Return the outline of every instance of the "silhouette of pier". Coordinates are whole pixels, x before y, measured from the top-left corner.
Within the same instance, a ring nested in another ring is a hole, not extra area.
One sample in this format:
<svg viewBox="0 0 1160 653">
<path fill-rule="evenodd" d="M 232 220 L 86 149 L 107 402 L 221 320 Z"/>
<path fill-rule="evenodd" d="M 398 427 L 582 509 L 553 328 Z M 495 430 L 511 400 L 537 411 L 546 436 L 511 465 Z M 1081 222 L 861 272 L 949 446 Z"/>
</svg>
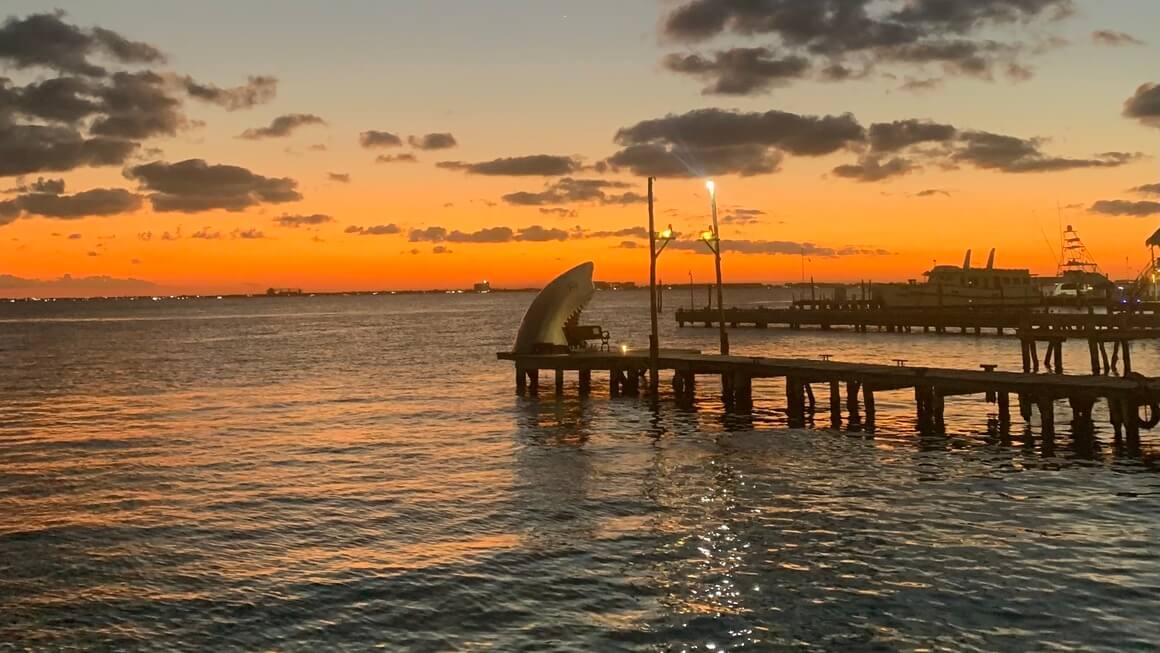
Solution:
<svg viewBox="0 0 1160 653">
<path fill-rule="evenodd" d="M 1139 312 L 1095 313 L 1053 313 L 1011 308 L 936 307 L 918 308 L 890 308 L 851 302 L 789 308 L 729 308 L 724 311 L 724 320 L 731 328 L 752 327 L 763 329 L 778 326 L 796 330 L 809 327 L 825 330 L 845 328 L 860 332 L 874 330 L 891 333 L 945 333 L 978 334 L 985 332 L 1017 334 L 1021 330 L 1051 331 L 1056 333 L 1109 331 L 1131 331 L 1132 339 L 1160 337 L 1160 314 Z M 682 309 L 676 311 L 676 321 L 680 327 L 703 325 L 707 327 L 717 326 L 721 318 L 718 309 Z"/>
<path fill-rule="evenodd" d="M 671 376 L 672 391 L 678 403 L 693 405 L 699 382 L 705 377 L 719 377 L 723 403 L 729 412 L 750 413 L 754 402 L 753 380 L 777 378 L 785 379 L 785 410 L 791 427 L 802 427 L 817 408 L 813 386 L 829 387 L 830 415 L 836 426 L 844 418 L 872 425 L 876 414 L 875 392 L 913 389 L 916 414 L 920 431 L 939 431 L 945 426 L 945 397 L 979 395 L 997 407 L 1000 429 L 1010 428 L 1013 402 L 1027 422 L 1037 410 L 1044 439 L 1055 437 L 1056 401 L 1067 400 L 1072 412 L 1072 430 L 1074 434 L 1091 433 L 1094 426 L 1092 413 L 1095 403 L 1105 401 L 1117 441 L 1125 441 L 1130 449 L 1139 449 L 1141 428 L 1153 428 L 1160 419 L 1160 380 L 1134 376 L 1041 374 L 1001 371 L 991 364 L 975 370 L 907 366 L 902 358 L 889 365 L 820 360 L 711 355 L 685 351 L 661 351 L 658 368 Z M 540 395 L 540 371 L 553 373 L 555 395 L 564 394 L 566 372 L 577 372 L 579 395 L 586 397 L 593 392 L 593 372 L 607 373 L 610 397 L 637 396 L 648 388 L 649 353 L 642 351 L 612 352 L 589 351 L 553 354 L 498 353 L 497 358 L 515 363 L 517 394 Z M 1148 408 L 1148 418 L 1140 417 L 1140 407 Z"/>
</svg>

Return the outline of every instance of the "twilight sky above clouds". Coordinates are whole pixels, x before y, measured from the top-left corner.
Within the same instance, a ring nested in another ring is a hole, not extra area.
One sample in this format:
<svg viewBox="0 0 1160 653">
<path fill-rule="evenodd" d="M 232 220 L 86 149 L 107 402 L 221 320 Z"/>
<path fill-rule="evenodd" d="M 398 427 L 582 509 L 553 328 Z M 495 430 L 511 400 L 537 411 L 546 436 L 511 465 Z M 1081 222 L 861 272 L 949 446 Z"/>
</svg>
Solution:
<svg viewBox="0 0 1160 653">
<path fill-rule="evenodd" d="M 49 10 L 42 3 L 9 0 L 0 23 L 0 296 L 191 292 L 252 292 L 279 285 L 319 290 L 461 287 L 484 278 L 505 286 L 538 285 L 579 260 L 595 260 L 599 278 L 641 280 L 647 272 L 645 176 L 657 175 L 658 219 L 691 239 L 709 221 L 704 177 L 719 181 L 728 280 L 796 281 L 804 252 L 811 276 L 820 280 L 914 279 L 933 262 L 958 262 L 965 249 L 999 248 L 999 263 L 1053 274 L 1060 224 L 1075 224 L 1107 274 L 1123 278 L 1148 260 L 1143 242 L 1160 220 L 1160 70 L 1160 3 L 1148 0 L 498 0 L 480 4 L 458 0 L 246 3 L 59 2 Z M 710 279 L 712 258 L 690 241 L 662 256 L 661 277 Z"/>
</svg>

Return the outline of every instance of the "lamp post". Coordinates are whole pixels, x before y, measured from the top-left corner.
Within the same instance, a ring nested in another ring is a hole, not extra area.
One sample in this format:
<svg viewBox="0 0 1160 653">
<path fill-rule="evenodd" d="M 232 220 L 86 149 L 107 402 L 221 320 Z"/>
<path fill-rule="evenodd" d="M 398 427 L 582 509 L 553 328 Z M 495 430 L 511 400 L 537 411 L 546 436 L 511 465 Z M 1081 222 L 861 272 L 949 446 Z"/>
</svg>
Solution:
<svg viewBox="0 0 1160 653">
<path fill-rule="evenodd" d="M 720 350 L 722 355 L 729 355 L 729 343 L 725 323 L 725 311 L 723 303 L 723 291 L 721 261 L 721 245 L 718 220 L 716 185 L 714 181 L 710 180 L 705 183 L 710 195 L 711 203 L 712 225 L 710 229 L 702 234 L 702 239 L 709 247 L 715 257 L 717 300 L 719 312 Z"/>
<path fill-rule="evenodd" d="M 654 205 L 654 186 L 655 178 L 649 177 L 648 183 L 649 237 L 650 263 L 650 320 L 649 365 L 650 370 L 649 387 L 650 396 L 655 399 L 659 394 L 659 347 L 657 290 L 656 275 L 657 259 L 665 247 L 675 236 L 671 225 L 658 235 L 655 228 Z M 660 244 L 658 249 L 658 239 Z"/>
</svg>

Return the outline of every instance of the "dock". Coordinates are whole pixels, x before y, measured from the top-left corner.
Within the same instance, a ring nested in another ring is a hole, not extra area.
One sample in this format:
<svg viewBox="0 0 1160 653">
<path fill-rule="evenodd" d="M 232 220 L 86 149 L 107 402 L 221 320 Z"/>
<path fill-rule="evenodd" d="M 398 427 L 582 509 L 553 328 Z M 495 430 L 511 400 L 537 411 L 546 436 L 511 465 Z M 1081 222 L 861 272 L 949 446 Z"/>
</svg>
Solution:
<svg viewBox="0 0 1160 653">
<path fill-rule="evenodd" d="M 835 425 L 840 425 L 844 417 L 855 423 L 873 424 L 876 415 L 875 392 L 913 390 L 918 425 L 921 431 L 938 431 L 944 427 L 946 396 L 980 395 L 997 407 L 999 428 L 1010 429 L 1013 403 L 1027 422 L 1037 410 L 1044 439 L 1055 438 L 1056 401 L 1067 400 L 1072 413 L 1072 433 L 1091 433 L 1094 426 L 1091 409 L 1098 402 L 1106 402 L 1117 442 L 1125 442 L 1130 449 L 1139 449 L 1141 429 L 1152 429 L 1160 419 L 1160 379 L 1131 376 L 1041 374 L 1001 371 L 990 365 L 978 370 L 907 366 L 901 358 L 891 365 L 822 360 L 710 355 L 688 351 L 662 351 L 658 360 L 662 374 L 671 374 L 672 395 L 679 404 L 693 405 L 700 379 L 719 377 L 723 404 L 732 413 L 747 413 L 753 410 L 753 380 L 779 378 L 785 381 L 785 410 L 790 427 L 802 427 L 817 408 L 813 386 L 818 385 L 829 388 L 829 411 Z M 564 395 L 566 372 L 576 372 L 580 397 L 592 395 L 594 372 L 607 373 L 609 397 L 638 396 L 648 388 L 649 356 L 643 351 L 611 352 L 588 351 L 552 354 L 497 353 L 497 359 L 514 362 L 518 395 L 540 395 L 540 371 L 553 373 L 555 395 Z M 1140 407 L 1148 408 L 1147 418 L 1140 418 Z"/>
<path fill-rule="evenodd" d="M 1026 309 L 953 307 L 895 308 L 867 306 L 863 302 L 812 307 L 782 308 L 726 308 L 723 321 L 731 328 L 752 327 L 760 329 L 783 327 L 796 330 L 808 327 L 824 330 L 847 328 L 859 332 L 874 330 L 891 333 L 974 333 L 1018 334 L 1019 330 L 1091 332 L 1096 331 L 1129 330 L 1147 337 L 1160 337 L 1160 314 L 1139 312 L 1095 313 L 1051 313 Z M 697 326 L 714 327 L 721 321 L 719 309 L 682 309 L 675 311 L 678 327 Z"/>
</svg>

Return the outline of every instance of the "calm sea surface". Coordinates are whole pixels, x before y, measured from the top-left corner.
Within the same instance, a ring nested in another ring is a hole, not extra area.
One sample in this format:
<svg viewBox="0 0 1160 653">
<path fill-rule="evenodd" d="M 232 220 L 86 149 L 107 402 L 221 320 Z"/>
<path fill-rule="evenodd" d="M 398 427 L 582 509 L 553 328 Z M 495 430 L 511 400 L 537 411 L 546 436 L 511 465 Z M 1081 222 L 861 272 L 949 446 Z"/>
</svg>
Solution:
<svg viewBox="0 0 1160 653">
<path fill-rule="evenodd" d="M 511 367 L 493 355 L 509 346 L 531 294 L 323 297 L 221 300 L 0 304 L 0 650 L 136 650 L 641 651 L 806 650 L 1087 651 L 1160 650 L 1160 439 L 1146 433 L 1143 456 L 1116 451 L 1101 406 L 1096 444 L 1074 444 L 1065 427 L 1047 450 L 1018 417 L 1009 440 L 988 435 L 988 405 L 975 398 L 948 400 L 946 437 L 916 436 L 911 395 L 882 394 L 876 433 L 829 429 L 828 414 L 811 430 L 786 429 L 780 383 L 757 384 L 754 419 L 726 418 L 707 378 L 695 410 L 608 397 L 600 376 L 592 400 L 580 402 L 571 377 L 567 398 L 518 399 Z M 737 353 L 878 361 L 906 357 L 914 364 L 1017 369 L 1020 349 L 1012 338 L 738 330 L 732 336 Z M 606 325 L 616 342 L 647 343 L 647 292 L 599 292 L 584 321 Z M 715 350 L 715 330 L 675 328 L 671 313 L 689 294 L 672 292 L 662 322 L 664 345 Z M 1133 351 L 1138 370 L 1160 375 L 1160 347 L 1150 342 Z M 785 295 L 734 292 L 729 304 L 774 304 Z M 1086 367 L 1086 345 L 1067 351 L 1072 370 Z"/>
</svg>

